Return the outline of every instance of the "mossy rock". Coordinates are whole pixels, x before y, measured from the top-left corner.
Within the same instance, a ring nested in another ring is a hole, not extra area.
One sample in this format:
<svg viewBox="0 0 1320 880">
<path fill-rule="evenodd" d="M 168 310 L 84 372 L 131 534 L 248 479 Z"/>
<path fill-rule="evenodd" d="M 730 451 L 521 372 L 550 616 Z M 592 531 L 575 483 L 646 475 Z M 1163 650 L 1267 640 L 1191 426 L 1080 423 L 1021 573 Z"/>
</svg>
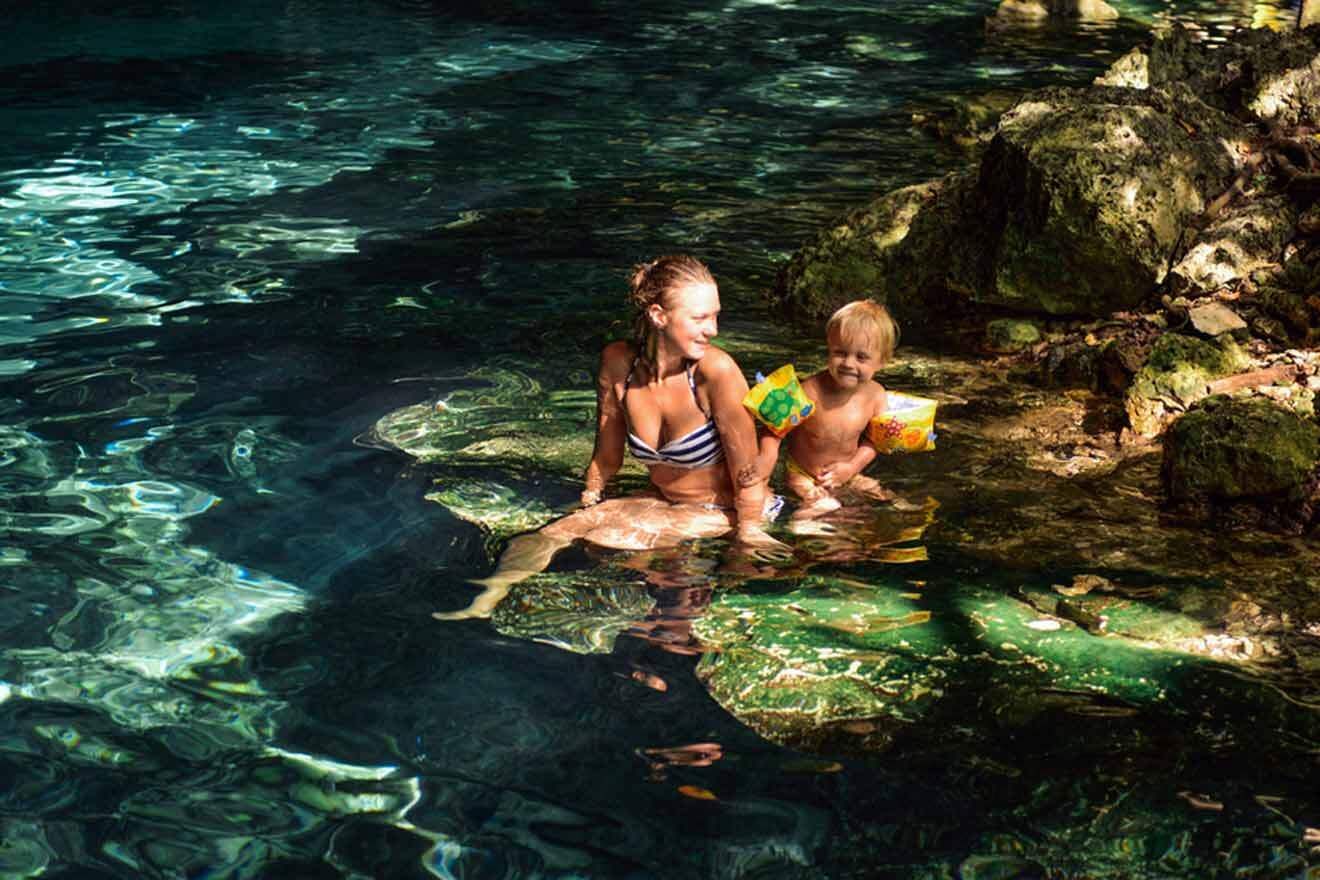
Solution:
<svg viewBox="0 0 1320 880">
<path fill-rule="evenodd" d="M 1313 478 L 1320 460 L 1320 424 L 1262 398 L 1239 398 L 1217 395 L 1201 402 L 1174 425 L 1165 438 L 1162 475 L 1165 489 L 1170 501 L 1239 501 L 1244 499 L 1304 503 L 1313 491 Z"/>
<path fill-rule="evenodd" d="M 1125 405 L 1132 428 L 1144 436 L 1156 436 L 1163 430 L 1171 414 L 1185 409 L 1207 395 L 1210 380 L 1238 372 L 1250 363 L 1245 353 L 1231 338 L 1223 337 L 1212 342 L 1177 333 L 1167 333 L 1156 341 L 1145 364 L 1135 375 L 1125 397 Z"/>
<path fill-rule="evenodd" d="M 1022 319 L 1003 318 L 990 321 L 986 326 L 986 347 L 993 352 L 1012 352 L 1019 351 L 1041 340 L 1040 328 L 1036 323 Z"/>
<path fill-rule="evenodd" d="M 825 318 L 846 302 L 867 296 L 885 302 L 897 286 L 912 283 L 907 272 L 892 264 L 897 246 L 907 238 L 912 221 L 946 185 L 945 181 L 938 180 L 895 190 L 848 214 L 820 233 L 813 242 L 799 250 L 779 273 L 774 299 L 788 311 L 810 318 Z"/>
</svg>

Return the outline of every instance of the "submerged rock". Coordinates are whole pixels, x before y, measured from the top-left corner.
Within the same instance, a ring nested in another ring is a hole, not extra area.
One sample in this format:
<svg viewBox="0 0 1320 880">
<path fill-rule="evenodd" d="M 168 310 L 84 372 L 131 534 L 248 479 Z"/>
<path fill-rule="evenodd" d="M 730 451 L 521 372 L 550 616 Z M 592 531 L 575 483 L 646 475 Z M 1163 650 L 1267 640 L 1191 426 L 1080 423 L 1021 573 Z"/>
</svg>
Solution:
<svg viewBox="0 0 1320 880">
<path fill-rule="evenodd" d="M 1173 508 L 1218 514 L 1231 513 L 1235 519 L 1301 532 L 1314 523 L 1320 495 L 1320 426 L 1314 420 L 1260 398 L 1236 398 L 1217 396 L 1208 398 L 1181 418 L 1166 435 L 1163 450 L 1162 479 L 1166 495 Z"/>
</svg>

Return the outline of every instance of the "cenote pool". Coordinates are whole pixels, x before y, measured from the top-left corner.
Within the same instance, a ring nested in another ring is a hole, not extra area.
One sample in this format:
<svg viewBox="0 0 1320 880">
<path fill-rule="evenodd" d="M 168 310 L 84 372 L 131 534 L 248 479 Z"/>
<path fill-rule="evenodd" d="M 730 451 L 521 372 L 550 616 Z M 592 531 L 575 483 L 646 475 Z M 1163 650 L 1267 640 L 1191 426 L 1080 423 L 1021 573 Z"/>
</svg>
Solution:
<svg viewBox="0 0 1320 880">
<path fill-rule="evenodd" d="M 857 510 L 823 529 L 789 534 L 791 564 L 758 565 L 717 540 L 642 556 L 575 548 L 512 593 L 489 620 L 437 622 L 430 612 L 462 607 L 504 540 L 568 508 L 590 449 L 594 356 L 622 327 L 623 274 L 636 260 L 683 249 L 710 262 L 725 298 L 722 341 L 749 371 L 817 357 L 815 331 L 790 326 L 761 305 L 779 262 L 833 216 L 883 190 L 958 168 L 967 155 L 914 129 L 911 115 L 991 93 L 1088 80 L 1153 27 L 1195 18 L 1212 34 L 1288 20 L 1288 3 L 1118 0 L 1120 23 L 986 36 L 987 2 L 498 2 L 475 14 L 418 1 L 231 3 L 52 3 L 8 13 L 0 103 L 0 878 L 936 878 L 1319 877 L 1320 663 L 1204 650 L 1228 607 L 1317 587 L 1289 541 L 1162 530 L 1121 472 L 1102 491 L 1054 495 L 1058 481 L 980 444 L 975 426 L 990 414 L 965 360 L 908 347 L 886 381 L 945 403 L 940 450 L 893 463 L 892 480 L 916 509 Z"/>
</svg>

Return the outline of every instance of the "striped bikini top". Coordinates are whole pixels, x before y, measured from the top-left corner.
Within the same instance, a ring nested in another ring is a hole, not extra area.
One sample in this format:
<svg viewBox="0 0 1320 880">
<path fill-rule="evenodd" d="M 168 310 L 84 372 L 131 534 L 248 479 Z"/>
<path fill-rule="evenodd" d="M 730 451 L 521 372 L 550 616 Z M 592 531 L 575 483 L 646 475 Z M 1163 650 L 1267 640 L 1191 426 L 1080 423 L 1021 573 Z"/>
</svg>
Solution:
<svg viewBox="0 0 1320 880">
<path fill-rule="evenodd" d="M 662 464 L 677 468 L 696 469 L 724 461 L 724 452 L 714 420 L 702 408 L 697 394 L 694 374 L 695 362 L 686 369 L 689 386 L 698 409 L 709 417 L 705 423 L 684 436 L 670 441 L 657 450 L 653 448 L 629 429 L 626 443 L 632 455 L 648 467 Z M 621 405 L 625 401 L 637 364 L 635 357 L 625 380 Z M 625 420 L 627 411 L 624 404 Z"/>
</svg>

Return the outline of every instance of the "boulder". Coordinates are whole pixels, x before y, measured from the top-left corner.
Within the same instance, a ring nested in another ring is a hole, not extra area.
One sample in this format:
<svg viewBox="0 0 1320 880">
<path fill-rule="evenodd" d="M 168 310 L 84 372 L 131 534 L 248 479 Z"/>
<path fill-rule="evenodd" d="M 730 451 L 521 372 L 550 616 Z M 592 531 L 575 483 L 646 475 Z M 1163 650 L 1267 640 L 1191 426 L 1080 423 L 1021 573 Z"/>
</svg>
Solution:
<svg viewBox="0 0 1320 880">
<path fill-rule="evenodd" d="M 1056 89 L 1033 92 L 1004 115 L 977 171 L 894 191 L 851 213 L 799 251 L 780 274 L 774 298 L 791 311 L 820 318 L 852 298 L 865 295 L 886 299 L 906 327 L 923 324 L 939 313 L 960 313 L 975 305 L 1032 313 L 1102 315 L 1136 306 L 1161 282 L 1187 224 L 1202 213 L 1209 198 L 1225 190 L 1235 175 L 1238 155 L 1224 146 L 1242 134 L 1237 123 L 1186 94 L 1110 88 Z M 1199 120 L 1192 135 L 1180 120 Z"/>
<path fill-rule="evenodd" d="M 963 216 L 962 239 L 980 235 L 985 245 L 960 251 L 950 266 L 950 286 L 981 302 L 1028 311 L 1061 314 L 1101 315 L 1138 305 L 1162 280 L 1185 227 L 1204 211 L 1207 201 L 1228 187 L 1236 172 L 1238 156 L 1224 146 L 1242 134 L 1236 123 L 1182 91 L 1176 94 L 1096 87 L 1089 89 L 1046 89 L 1031 94 L 1002 117 L 998 131 L 981 164 L 972 201 L 974 209 Z M 1199 123 L 1191 135 L 1182 123 L 1193 118 Z"/>
<path fill-rule="evenodd" d="M 819 234 L 814 241 L 797 251 L 781 272 L 772 298 L 788 311 L 810 318 L 825 319 L 844 303 L 864 296 L 883 300 L 921 300 L 920 293 L 946 262 L 949 240 L 937 233 L 951 224 L 950 215 L 958 213 L 943 204 L 952 196 L 956 197 L 966 189 L 966 175 L 950 175 L 944 178 L 895 190 L 850 213 Z M 909 235 L 914 219 L 924 213 L 926 234 Z"/>
<path fill-rule="evenodd" d="M 1132 429 L 1141 436 L 1152 437 L 1160 434 L 1173 417 L 1208 395 L 1208 383 L 1213 379 L 1240 371 L 1249 363 L 1245 354 L 1229 337 L 1213 342 L 1177 333 L 1168 333 L 1157 339 L 1145 364 L 1135 375 L 1125 395 L 1124 403 Z"/>
<path fill-rule="evenodd" d="M 1315 520 L 1318 500 L 1317 479 L 1320 475 L 1320 427 L 1316 421 L 1259 397 L 1240 398 L 1218 395 L 1206 399 L 1185 414 L 1166 434 L 1163 447 L 1162 480 L 1168 503 L 1178 509 L 1233 513 L 1236 519 L 1296 532 L 1309 527 Z"/>
</svg>

